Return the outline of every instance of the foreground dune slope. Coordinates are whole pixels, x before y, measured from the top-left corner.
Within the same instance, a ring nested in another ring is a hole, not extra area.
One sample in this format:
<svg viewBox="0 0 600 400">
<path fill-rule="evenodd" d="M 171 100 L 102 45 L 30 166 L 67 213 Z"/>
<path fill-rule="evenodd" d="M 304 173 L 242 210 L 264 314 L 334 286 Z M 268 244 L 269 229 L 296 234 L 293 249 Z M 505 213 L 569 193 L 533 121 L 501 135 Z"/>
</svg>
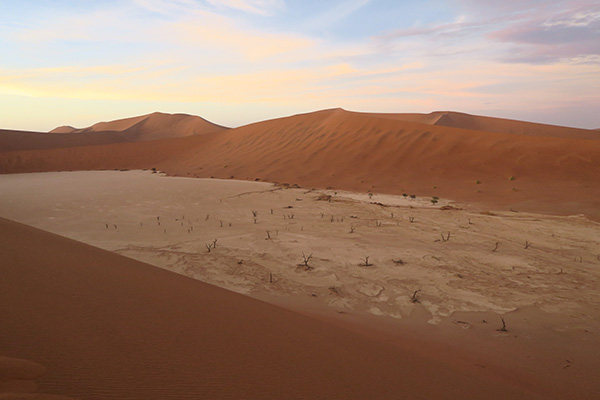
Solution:
<svg viewBox="0 0 600 400">
<path fill-rule="evenodd" d="M 538 398 L 505 382 L 495 382 L 491 378 L 453 369 L 443 360 L 424 359 L 388 344 L 221 289 L 108 252 L 0 218 L 0 250 L 2 254 L 0 290 L 0 315 L 2 322 L 0 333 L 0 388 L 7 397 L 18 379 L 36 379 L 39 386 L 19 384 L 18 390 L 91 399 L 240 398 L 279 399 L 283 398 L 340 399 L 415 399 Z"/>
<path fill-rule="evenodd" d="M 408 193 L 423 196 L 435 196 L 535 212 L 582 213 L 598 217 L 600 206 L 600 185 L 597 178 L 600 174 L 600 140 L 543 137 L 477 131 L 383 118 L 336 109 L 271 120 L 215 133 L 176 139 L 80 148 L 0 153 L 0 173 L 93 169 L 157 168 L 173 175 L 258 180 L 294 183 L 307 187 L 317 187 L 396 194 Z"/>
</svg>

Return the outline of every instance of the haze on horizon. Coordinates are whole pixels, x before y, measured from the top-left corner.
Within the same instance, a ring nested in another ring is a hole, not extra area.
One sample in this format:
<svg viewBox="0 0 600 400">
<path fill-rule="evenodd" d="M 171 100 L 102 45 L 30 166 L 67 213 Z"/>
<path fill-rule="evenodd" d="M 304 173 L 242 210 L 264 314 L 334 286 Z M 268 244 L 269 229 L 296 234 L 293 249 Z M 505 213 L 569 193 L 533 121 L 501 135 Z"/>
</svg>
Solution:
<svg viewBox="0 0 600 400">
<path fill-rule="evenodd" d="M 435 0 L 419 2 L 380 0 L 291 1 L 287 0 L 102 0 L 91 2 L 68 0 L 0 2 L 0 47 L 3 55 L 0 70 L 0 128 L 47 131 L 59 125 L 88 126 L 96 122 L 150 113 L 154 111 L 194 113 L 222 125 L 237 126 L 261 120 L 325 108 L 340 107 L 351 110 L 381 112 L 425 112 L 447 110 L 584 128 L 600 128 L 600 3 L 592 0 L 517 0 L 503 3 L 487 0 Z"/>
</svg>

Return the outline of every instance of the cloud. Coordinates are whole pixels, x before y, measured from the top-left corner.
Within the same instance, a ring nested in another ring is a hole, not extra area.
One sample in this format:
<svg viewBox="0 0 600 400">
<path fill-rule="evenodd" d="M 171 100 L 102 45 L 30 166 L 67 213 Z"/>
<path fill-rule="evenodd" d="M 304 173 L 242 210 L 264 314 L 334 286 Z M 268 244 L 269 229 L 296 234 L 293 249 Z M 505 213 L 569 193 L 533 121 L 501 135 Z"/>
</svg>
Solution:
<svg viewBox="0 0 600 400">
<path fill-rule="evenodd" d="M 284 9 L 284 4 L 283 0 L 205 0 L 210 4 L 219 8 L 225 7 L 240 10 L 245 12 L 268 16 L 275 14 L 279 10 Z"/>
<path fill-rule="evenodd" d="M 372 0 L 343 0 L 343 1 L 333 6 L 323 10 L 315 17 L 312 18 L 305 22 L 305 26 L 309 27 L 312 29 L 318 29 L 329 28 L 333 25 L 343 20 L 360 9 L 368 5 Z"/>
<path fill-rule="evenodd" d="M 486 37 L 497 44 L 499 52 L 497 58 L 502 61 L 538 64 L 539 63 L 570 62 L 594 62 L 595 58 L 600 55 L 600 3 L 583 0 L 522 0 L 507 2 L 500 2 L 489 0 L 457 0 L 470 15 L 471 20 L 495 20 L 485 30 Z"/>
</svg>

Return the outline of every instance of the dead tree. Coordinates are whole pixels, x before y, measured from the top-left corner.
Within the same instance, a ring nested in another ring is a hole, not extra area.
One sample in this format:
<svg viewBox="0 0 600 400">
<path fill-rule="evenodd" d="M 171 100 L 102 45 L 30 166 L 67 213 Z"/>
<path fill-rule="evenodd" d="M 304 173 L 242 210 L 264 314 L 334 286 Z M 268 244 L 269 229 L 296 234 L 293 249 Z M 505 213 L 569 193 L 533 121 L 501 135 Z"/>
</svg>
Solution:
<svg viewBox="0 0 600 400">
<path fill-rule="evenodd" d="M 392 261 L 397 265 L 403 265 L 406 263 L 401 259 L 393 259 Z"/>
<path fill-rule="evenodd" d="M 369 256 L 365 256 L 363 259 L 363 263 L 362 263 L 358 265 L 368 267 L 373 265 L 373 264 L 369 262 Z"/>
<path fill-rule="evenodd" d="M 523 248 L 528 249 L 530 247 L 531 243 L 528 241 L 525 242 L 525 247 Z"/>
<path fill-rule="evenodd" d="M 507 328 L 506 330 L 506 325 L 505 321 L 503 317 L 501 317 L 502 325 L 502 327 L 498 329 L 497 330 L 497 331 L 504 332 L 508 332 Z"/>
<path fill-rule="evenodd" d="M 219 239 L 215 239 L 214 238 L 213 243 L 212 245 L 215 250 L 216 248 L 216 244 L 218 240 Z"/>
<path fill-rule="evenodd" d="M 441 234 L 442 241 L 445 242 L 449 241 L 449 240 L 451 233 L 449 232 L 448 231 L 447 236 L 444 236 L 444 234 Z"/>
<path fill-rule="evenodd" d="M 418 292 L 422 291 L 420 290 L 422 289 L 418 289 L 412 294 L 411 298 L 411 302 L 414 303 L 420 303 L 420 301 L 417 297 Z"/>
<path fill-rule="evenodd" d="M 306 270 L 312 269 L 311 265 L 310 267 L 309 264 L 309 263 L 312 258 L 312 253 L 308 256 L 307 256 L 303 253 L 302 252 L 303 261 L 301 265 L 303 265 L 304 266 Z"/>
<path fill-rule="evenodd" d="M 414 219 L 415 221 L 414 217 L 410 216 L 409 215 L 408 219 L 410 223 L 414 223 Z"/>
<path fill-rule="evenodd" d="M 266 240 L 270 240 L 271 239 L 270 232 L 267 230 L 266 232 L 267 236 Z"/>
<path fill-rule="evenodd" d="M 382 226 L 382 222 L 378 220 L 376 220 L 376 227 L 380 227 Z"/>
<path fill-rule="evenodd" d="M 356 228 L 354 225 L 351 225 L 350 230 L 349 234 L 350 233 L 354 233 L 354 232 Z"/>
<path fill-rule="evenodd" d="M 500 243 L 498 242 L 496 242 L 495 245 L 494 250 L 493 248 L 492 252 L 496 252 L 498 248 Z"/>
<path fill-rule="evenodd" d="M 210 253 L 211 251 L 211 245 L 209 244 L 205 244 L 206 247 L 208 252 Z"/>
</svg>

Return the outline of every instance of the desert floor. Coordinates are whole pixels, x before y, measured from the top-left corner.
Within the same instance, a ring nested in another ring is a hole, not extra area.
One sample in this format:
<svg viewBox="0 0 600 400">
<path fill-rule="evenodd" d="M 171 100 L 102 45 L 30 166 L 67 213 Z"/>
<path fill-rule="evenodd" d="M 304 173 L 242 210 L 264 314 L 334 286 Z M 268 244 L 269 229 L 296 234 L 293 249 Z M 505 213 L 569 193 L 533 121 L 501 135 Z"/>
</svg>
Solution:
<svg viewBox="0 0 600 400">
<path fill-rule="evenodd" d="M 598 398 L 600 385 L 593 379 L 600 367 L 600 291 L 600 225 L 582 216 L 563 217 L 491 210 L 485 212 L 441 199 L 433 205 L 430 198 L 409 198 L 284 187 L 262 182 L 168 177 L 148 171 L 93 171 L 0 175 L 0 216 L 98 247 L 331 322 L 418 351 L 426 341 L 428 350 L 456 354 L 457 363 L 468 369 L 484 368 L 551 398 Z M 499 331 L 504 317 L 507 331 Z"/>
</svg>

